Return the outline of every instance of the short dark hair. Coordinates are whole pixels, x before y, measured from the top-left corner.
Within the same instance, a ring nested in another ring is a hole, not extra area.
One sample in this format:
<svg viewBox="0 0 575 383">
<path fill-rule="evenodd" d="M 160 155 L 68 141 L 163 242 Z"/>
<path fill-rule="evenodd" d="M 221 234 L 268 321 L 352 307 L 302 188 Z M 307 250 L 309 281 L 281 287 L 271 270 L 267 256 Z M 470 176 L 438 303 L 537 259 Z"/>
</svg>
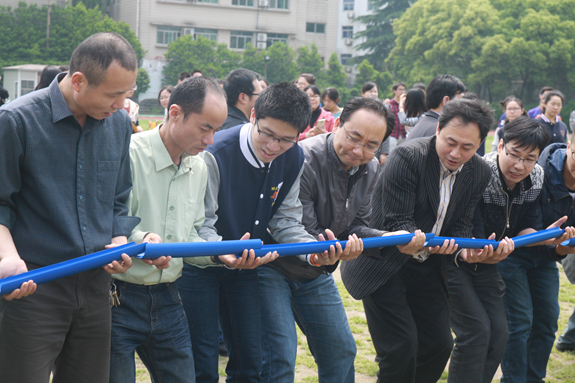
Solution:
<svg viewBox="0 0 575 383">
<path fill-rule="evenodd" d="M 465 92 L 465 94 L 463 96 L 464 99 L 473 100 L 480 100 L 480 98 L 478 94 L 474 92 Z"/>
<path fill-rule="evenodd" d="M 533 150 L 537 148 L 542 152 L 551 140 L 551 136 L 545 127 L 541 126 L 539 122 L 526 116 L 520 116 L 504 126 L 502 137 L 504 144 L 514 141 L 518 144 L 520 148 L 525 148 L 528 150 Z"/>
<path fill-rule="evenodd" d="M 425 94 L 423 90 L 419 88 L 414 88 L 409 90 L 406 94 L 405 102 L 404 106 L 406 117 L 417 117 L 428 111 L 425 104 Z"/>
<path fill-rule="evenodd" d="M 265 77 L 261 76 L 257 79 L 260 81 L 262 81 L 267 85 L 265 86 L 269 86 L 269 82 Z"/>
<path fill-rule="evenodd" d="M 504 109 L 506 109 L 508 103 L 513 101 L 517 103 L 521 108 L 524 108 L 524 105 L 522 101 L 513 95 L 509 95 L 503 100 L 499 102 L 500 106 Z"/>
<path fill-rule="evenodd" d="M 308 126 L 311 113 L 311 103 L 308 95 L 292 83 L 283 82 L 271 85 L 264 90 L 256 100 L 254 108 L 256 118 L 261 119 L 269 117 L 282 121 L 292 126 L 298 133 L 302 133 Z"/>
<path fill-rule="evenodd" d="M 386 131 L 382 142 L 390 136 L 394 127 L 395 117 L 385 106 L 382 101 L 377 99 L 361 97 L 354 97 L 346 103 L 340 116 L 340 126 L 344 125 L 345 122 L 349 120 L 354 113 L 363 109 L 370 111 L 374 113 L 386 121 Z"/>
<path fill-rule="evenodd" d="M 554 88 L 550 86 L 545 86 L 541 88 L 539 92 L 539 95 L 543 95 L 546 92 L 554 90 Z"/>
<path fill-rule="evenodd" d="M 251 97 L 255 89 L 253 81 L 258 79 L 258 74 L 248 69 L 240 68 L 230 72 L 226 78 L 224 83 L 224 87 L 227 97 L 227 101 L 228 105 L 234 105 L 237 103 L 239 95 L 243 93 Z"/>
<path fill-rule="evenodd" d="M 405 89 L 406 87 L 405 83 L 401 82 L 396 82 L 398 83 L 393 84 L 392 89 L 393 91 L 397 90 L 400 86 L 403 86 Z"/>
<path fill-rule="evenodd" d="M 304 77 L 310 86 L 311 85 L 315 85 L 316 83 L 316 79 L 314 75 L 309 73 L 302 73 L 298 76 L 298 80 L 300 77 Z M 297 79 L 296 80 L 297 82 Z"/>
<path fill-rule="evenodd" d="M 174 86 L 168 85 L 164 85 L 160 90 L 158 94 L 158 102 L 160 105 L 161 107 L 161 99 L 160 101 L 161 93 L 165 90 L 167 90 L 170 94 L 170 96 L 173 92 L 175 88 Z"/>
<path fill-rule="evenodd" d="M 178 86 L 174 88 L 169 100 L 168 109 L 173 105 L 178 105 L 181 107 L 184 114 L 184 122 L 192 112 L 198 114 L 203 112 L 204 101 L 209 92 L 216 93 L 226 99 L 226 94 L 219 84 L 212 78 L 205 76 L 198 76 L 188 78 L 183 81 Z M 169 112 L 166 119 L 169 120 Z"/>
<path fill-rule="evenodd" d="M 313 93 L 317 95 L 321 95 L 321 91 L 319 89 L 316 85 L 308 85 L 308 86 L 304 88 L 304 92 L 307 92 L 308 89 L 311 89 Z"/>
<path fill-rule="evenodd" d="M 483 141 L 487 135 L 491 127 L 494 123 L 494 113 L 487 103 L 477 100 L 469 100 L 456 98 L 445 105 L 439 118 L 439 130 L 443 129 L 450 121 L 456 118 L 460 119 L 463 124 L 476 123 L 479 128 L 480 139 Z"/>
<path fill-rule="evenodd" d="M 543 101 L 545 103 L 549 102 L 550 99 L 554 96 L 561 98 L 563 104 L 565 97 L 562 92 L 561 92 L 557 90 L 552 90 L 547 93 L 544 98 Z"/>
<path fill-rule="evenodd" d="M 373 89 L 375 86 L 377 89 L 377 84 L 373 82 L 369 81 L 363 84 L 361 91 L 362 94 Z"/>
<path fill-rule="evenodd" d="M 334 102 L 339 102 L 339 93 L 336 88 L 332 87 L 327 87 L 322 94 L 321 99 L 322 97 L 322 101 L 327 97 Z"/>
<path fill-rule="evenodd" d="M 46 66 L 43 70 L 41 74 L 39 83 L 38 84 L 35 89 L 36 90 L 47 88 L 58 74 L 62 72 L 58 67 L 52 66 Z"/>
<path fill-rule="evenodd" d="M 451 75 L 442 74 L 435 77 L 428 86 L 426 97 L 426 104 L 428 109 L 434 109 L 439 107 L 444 97 L 447 96 L 452 100 L 458 93 L 462 93 L 466 91 L 466 88 L 459 78 Z"/>
<path fill-rule="evenodd" d="M 93 35 L 84 40 L 74 51 L 71 57 L 69 74 L 72 75 L 77 72 L 83 73 L 88 82 L 89 86 L 96 87 L 104 81 L 106 71 L 113 62 L 117 62 L 123 68 L 130 71 L 136 71 L 138 67 L 137 58 L 133 48 L 127 40 L 119 34 L 108 32 L 102 32 Z"/>
<path fill-rule="evenodd" d="M 426 87 L 426 85 L 425 84 L 421 82 L 418 82 L 413 84 L 412 88 L 417 88 L 423 90 L 425 93 Z"/>
<path fill-rule="evenodd" d="M 186 79 L 191 77 L 191 74 L 188 72 L 181 72 L 178 78 L 179 81 L 184 81 Z"/>
<path fill-rule="evenodd" d="M 191 72 L 191 76 L 192 76 L 197 73 L 199 73 L 203 75 L 203 72 L 201 70 L 197 69 L 196 69 Z"/>
</svg>

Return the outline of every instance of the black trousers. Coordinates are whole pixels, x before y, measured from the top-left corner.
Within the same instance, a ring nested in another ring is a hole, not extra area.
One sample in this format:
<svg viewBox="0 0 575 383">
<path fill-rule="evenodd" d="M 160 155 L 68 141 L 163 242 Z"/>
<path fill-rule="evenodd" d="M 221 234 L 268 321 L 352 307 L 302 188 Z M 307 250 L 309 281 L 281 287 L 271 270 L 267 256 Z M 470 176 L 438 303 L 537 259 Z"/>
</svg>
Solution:
<svg viewBox="0 0 575 383">
<path fill-rule="evenodd" d="M 109 383 L 111 315 L 109 297 L 110 276 L 102 267 L 39 285 L 35 293 L 23 299 L 8 301 L 0 297 L 0 383 L 49 383 L 50 373 L 54 373 L 52 383 Z M 35 268 L 28 265 L 29 270 Z"/>
<path fill-rule="evenodd" d="M 433 383 L 438 381 L 444 370 L 453 346 L 453 341 L 449 325 L 449 312 L 446 288 L 441 271 L 441 255 L 431 255 L 429 259 L 422 263 L 412 259 L 405 263 L 399 272 L 373 293 L 363 299 L 364 307 L 369 329 L 377 354 L 376 360 L 379 364 L 378 383 Z"/>
</svg>

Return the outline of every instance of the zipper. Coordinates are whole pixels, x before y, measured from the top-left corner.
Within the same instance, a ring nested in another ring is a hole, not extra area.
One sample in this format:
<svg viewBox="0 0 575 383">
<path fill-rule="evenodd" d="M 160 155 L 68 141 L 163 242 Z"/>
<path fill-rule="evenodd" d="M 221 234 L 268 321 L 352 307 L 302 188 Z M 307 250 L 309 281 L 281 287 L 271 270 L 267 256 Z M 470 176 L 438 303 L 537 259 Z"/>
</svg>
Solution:
<svg viewBox="0 0 575 383">
<path fill-rule="evenodd" d="M 504 194 L 506 198 L 506 228 L 504 229 L 502 234 L 498 241 L 500 241 L 502 240 L 504 235 L 505 235 L 506 230 L 510 228 L 510 221 L 509 223 L 510 218 L 510 214 L 512 206 L 512 202 L 509 207 L 508 209 L 507 206 L 508 204 L 509 206 L 509 198 L 508 194 L 504 192 Z"/>
</svg>

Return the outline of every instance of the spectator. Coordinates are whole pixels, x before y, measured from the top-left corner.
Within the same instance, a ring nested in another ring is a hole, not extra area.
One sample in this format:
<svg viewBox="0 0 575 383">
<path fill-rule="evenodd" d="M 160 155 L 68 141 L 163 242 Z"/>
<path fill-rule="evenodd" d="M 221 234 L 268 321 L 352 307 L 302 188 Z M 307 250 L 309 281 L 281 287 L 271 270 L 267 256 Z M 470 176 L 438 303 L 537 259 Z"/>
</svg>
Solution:
<svg viewBox="0 0 575 383">
<path fill-rule="evenodd" d="M 542 113 L 536 120 L 545 127 L 546 127 L 551 135 L 551 139 L 550 143 L 566 143 L 567 141 L 568 131 L 566 125 L 560 120 L 559 115 L 561 111 L 564 100 L 564 95 L 559 91 L 553 90 L 547 92 L 543 98 L 542 107 Z"/>
<path fill-rule="evenodd" d="M 183 81 L 188 78 L 192 77 L 192 75 L 188 72 L 181 72 L 178 78 L 177 85 L 178 85 Z"/>
<path fill-rule="evenodd" d="M 401 144 L 406 138 L 406 132 L 405 128 L 401 124 L 398 117 L 399 109 L 399 104 L 401 95 L 405 94 L 406 88 L 405 83 L 399 82 L 392 86 L 392 90 L 395 96 L 389 101 L 389 106 L 390 110 L 393 114 L 395 119 L 393 130 L 389 138 L 390 142 L 389 154 L 393 151 L 397 145 Z"/>
<path fill-rule="evenodd" d="M 361 95 L 362 97 L 378 99 L 378 89 L 377 85 L 373 82 L 367 82 L 362 86 Z"/>
<path fill-rule="evenodd" d="M 543 100 L 546 94 L 551 91 L 554 90 L 553 87 L 547 86 L 543 86 L 539 92 L 539 99 L 540 101 L 538 106 L 528 111 L 528 116 L 535 119 L 539 117 L 542 113 L 543 107 Z"/>
<path fill-rule="evenodd" d="M 191 72 L 191 77 L 194 77 L 203 76 L 203 72 L 200 70 L 196 69 Z"/>
<path fill-rule="evenodd" d="M 57 68 L 59 68 L 61 72 L 68 72 L 70 67 L 68 66 L 70 65 L 62 65 Z"/>
<path fill-rule="evenodd" d="M 127 114 L 121 111 L 126 94 L 136 83 L 138 63 L 134 50 L 122 36 L 112 33 L 99 33 L 84 40 L 72 53 L 69 72 L 59 74 L 49 87 L 25 95 L 0 109 L 0 142 L 2 157 L 0 167 L 0 277 L 35 269 L 127 243 L 127 238 L 140 219 L 128 216 L 127 200 L 132 186 L 129 153 L 131 124 Z M 123 253 L 122 261 L 43 284 L 35 293 L 14 303 L 7 300 L 30 294 L 36 285 L 30 281 L 0 301 L 0 370 L 3 382 L 23 382 L 48 383 L 53 372 L 53 382 L 76 382 L 109 383 L 110 349 L 110 273 L 124 273 L 132 264 L 132 259 Z"/>
<path fill-rule="evenodd" d="M 449 75 L 437 75 L 430 83 L 427 89 L 426 98 L 426 106 L 428 110 L 421 118 L 419 122 L 410 130 L 408 140 L 420 137 L 428 137 L 434 135 L 437 130 L 438 119 L 443 108 L 449 101 L 455 98 L 463 97 L 466 90 L 465 86 L 457 77 Z"/>
<path fill-rule="evenodd" d="M 158 100 L 159 104 L 163 107 L 165 111 L 164 114 L 164 121 L 167 117 L 168 113 L 168 106 L 170 97 L 175 88 L 173 86 L 167 85 L 161 88 L 159 93 L 158 96 Z"/>
<path fill-rule="evenodd" d="M 500 139 L 502 136 L 502 132 L 505 125 L 510 122 L 522 115 L 527 115 L 522 101 L 514 96 L 510 95 L 500 102 L 501 107 L 505 110 L 503 114 L 504 118 L 501 122 L 500 126 L 496 131 L 492 143 L 491 152 L 495 152 L 499 144 Z"/>
<path fill-rule="evenodd" d="M 340 115 L 343 109 L 338 106 L 339 100 L 339 94 L 336 88 L 330 87 L 325 89 L 322 95 L 323 107 L 326 111 L 330 112 L 333 116 L 336 120 Z"/>
<path fill-rule="evenodd" d="M 57 75 L 58 74 L 62 72 L 60 69 L 54 66 L 46 66 L 43 70 L 41 74 L 39 83 L 38 84 L 35 89 L 36 90 L 42 89 L 48 87 L 53 80 Z"/>
<path fill-rule="evenodd" d="M 311 137 L 333 131 L 335 120 L 331 113 L 320 107 L 320 91 L 318 87 L 314 85 L 311 85 L 305 88 L 305 93 L 308 95 L 311 102 L 312 110 L 308 126 L 299 136 L 300 141 L 310 137 Z"/>
<path fill-rule="evenodd" d="M 405 128 L 408 133 L 409 129 L 417 124 L 422 116 L 427 110 L 425 103 L 425 92 L 419 88 L 413 88 L 400 96 L 399 110 L 398 115 L 399 121 Z"/>
<path fill-rule="evenodd" d="M 228 112 L 228 116 L 225 122 L 221 128 L 222 131 L 238 125 L 248 123 L 254 106 L 257 99 L 262 90 L 259 82 L 257 73 L 247 69 L 239 68 L 230 72 L 226 78 L 224 88 L 227 96 Z"/>
<path fill-rule="evenodd" d="M 421 89 L 424 93 L 426 92 L 426 88 L 425 84 L 421 82 L 418 82 L 413 84 L 412 89 Z"/>
<path fill-rule="evenodd" d="M 139 125 L 138 115 L 139 111 L 139 105 L 135 102 L 130 99 L 133 95 L 136 89 L 137 91 L 137 86 L 136 86 L 128 92 L 124 101 L 124 109 L 128 114 L 132 123 L 133 133 L 143 132 L 143 129 Z"/>
<path fill-rule="evenodd" d="M 0 87 L 0 106 L 4 105 L 9 98 L 9 94 L 7 90 L 1 86 Z"/>
<path fill-rule="evenodd" d="M 297 81 L 296 79 L 295 85 L 300 89 L 305 91 L 305 88 L 311 85 L 316 85 L 316 79 L 314 75 L 312 74 L 307 73 L 303 73 L 299 75 Z"/>
</svg>

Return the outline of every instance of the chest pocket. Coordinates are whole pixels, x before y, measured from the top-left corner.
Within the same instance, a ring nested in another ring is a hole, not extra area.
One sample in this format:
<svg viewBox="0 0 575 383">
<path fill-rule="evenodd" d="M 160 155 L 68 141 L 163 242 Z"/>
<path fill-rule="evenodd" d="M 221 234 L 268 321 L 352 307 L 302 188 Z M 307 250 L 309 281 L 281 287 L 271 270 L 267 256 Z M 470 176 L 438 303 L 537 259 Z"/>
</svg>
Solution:
<svg viewBox="0 0 575 383">
<path fill-rule="evenodd" d="M 97 176 L 97 199 L 103 204 L 107 206 L 112 206 L 114 201 L 116 185 L 120 163 L 120 161 L 98 161 Z"/>
</svg>

